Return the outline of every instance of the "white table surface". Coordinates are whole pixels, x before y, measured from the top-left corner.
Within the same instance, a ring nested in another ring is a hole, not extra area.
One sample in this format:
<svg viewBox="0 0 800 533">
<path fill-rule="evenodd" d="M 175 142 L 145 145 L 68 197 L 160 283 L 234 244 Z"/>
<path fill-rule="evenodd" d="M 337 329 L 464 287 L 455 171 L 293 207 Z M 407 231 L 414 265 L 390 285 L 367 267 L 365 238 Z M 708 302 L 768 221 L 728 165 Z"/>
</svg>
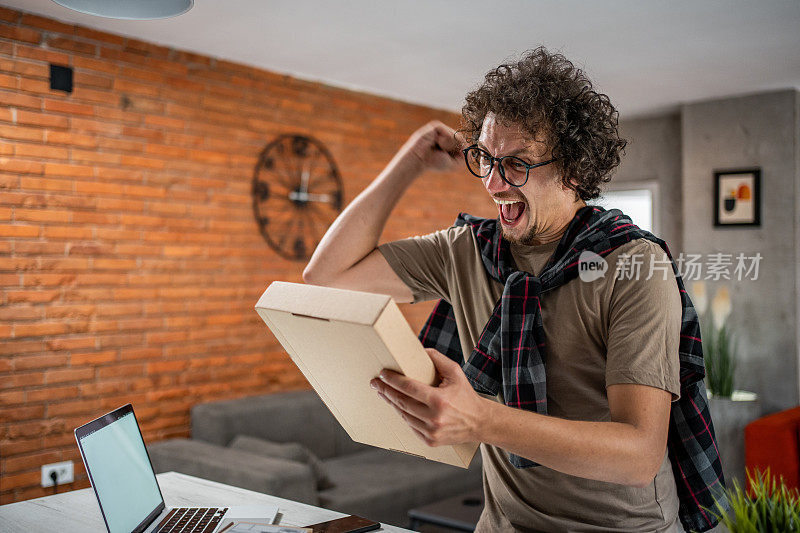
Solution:
<svg viewBox="0 0 800 533">
<path fill-rule="evenodd" d="M 283 525 L 302 526 L 346 516 L 345 514 L 285 499 L 174 472 L 156 474 L 167 507 L 256 505 L 263 504 L 277 505 L 279 510 L 276 523 Z M 0 532 L 6 533 L 39 532 L 79 533 L 107 531 L 92 487 L 0 506 Z M 411 531 L 396 526 L 382 525 L 381 531 L 399 533 Z"/>
</svg>

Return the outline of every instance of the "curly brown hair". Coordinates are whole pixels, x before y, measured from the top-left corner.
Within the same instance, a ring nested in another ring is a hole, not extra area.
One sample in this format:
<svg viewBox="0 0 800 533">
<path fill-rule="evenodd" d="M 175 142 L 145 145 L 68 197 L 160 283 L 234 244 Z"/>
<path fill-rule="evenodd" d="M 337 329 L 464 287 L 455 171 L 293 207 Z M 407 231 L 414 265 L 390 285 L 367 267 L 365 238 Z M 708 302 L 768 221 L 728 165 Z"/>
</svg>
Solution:
<svg viewBox="0 0 800 533">
<path fill-rule="evenodd" d="M 592 83 L 582 70 L 578 69 L 560 53 L 550 53 L 543 45 L 525 53 L 519 61 L 501 65 L 486 74 L 483 84 L 466 96 L 466 102 L 462 110 L 462 126 L 460 131 L 476 143 L 486 115 L 491 112 L 502 121 L 516 123 L 535 141 L 543 142 L 550 147 L 562 176 L 562 184 L 576 192 L 576 197 L 585 201 L 599 197 L 601 184 L 611 180 L 610 173 L 620 164 L 620 154 L 628 143 L 618 135 L 618 113 L 607 96 L 593 90 Z"/>
</svg>

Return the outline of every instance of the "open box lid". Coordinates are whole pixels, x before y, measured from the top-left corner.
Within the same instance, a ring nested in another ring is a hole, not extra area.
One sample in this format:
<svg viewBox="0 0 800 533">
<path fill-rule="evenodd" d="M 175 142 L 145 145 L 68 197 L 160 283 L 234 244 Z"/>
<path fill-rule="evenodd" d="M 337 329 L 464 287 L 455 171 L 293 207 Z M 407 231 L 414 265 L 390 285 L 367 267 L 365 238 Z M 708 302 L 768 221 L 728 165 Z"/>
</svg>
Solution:
<svg viewBox="0 0 800 533">
<path fill-rule="evenodd" d="M 428 384 L 435 384 L 436 373 L 432 362 L 394 301 L 386 295 L 275 281 L 264 292 L 256 305 L 256 310 L 326 405 L 353 440 L 466 468 L 478 447 L 477 443 L 432 447 L 424 443 L 401 418 L 399 414 L 369 387 L 369 382 L 385 367 Z"/>
</svg>

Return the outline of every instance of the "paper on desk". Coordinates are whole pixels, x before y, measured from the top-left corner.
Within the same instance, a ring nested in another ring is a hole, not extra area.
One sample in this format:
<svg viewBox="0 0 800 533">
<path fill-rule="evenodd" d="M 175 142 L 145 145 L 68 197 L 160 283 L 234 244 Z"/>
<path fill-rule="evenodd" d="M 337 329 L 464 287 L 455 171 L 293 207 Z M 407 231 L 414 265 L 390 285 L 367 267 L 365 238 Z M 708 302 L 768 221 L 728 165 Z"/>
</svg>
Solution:
<svg viewBox="0 0 800 533">
<path fill-rule="evenodd" d="M 268 524 L 263 522 L 247 521 L 238 520 L 234 522 L 232 527 L 226 526 L 220 529 L 220 532 L 229 533 L 310 533 L 313 531 L 309 528 L 295 527 L 291 526 Z"/>
</svg>

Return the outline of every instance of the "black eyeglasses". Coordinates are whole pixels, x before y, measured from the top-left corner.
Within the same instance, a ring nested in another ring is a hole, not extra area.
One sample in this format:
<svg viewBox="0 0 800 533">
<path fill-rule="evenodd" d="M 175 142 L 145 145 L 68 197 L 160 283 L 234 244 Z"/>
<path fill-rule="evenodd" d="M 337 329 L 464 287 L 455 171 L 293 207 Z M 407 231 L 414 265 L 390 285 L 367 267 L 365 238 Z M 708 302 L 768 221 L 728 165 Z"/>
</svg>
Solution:
<svg viewBox="0 0 800 533">
<path fill-rule="evenodd" d="M 514 187 L 521 187 L 527 182 L 530 170 L 534 168 L 546 165 L 556 160 L 556 158 L 543 162 L 534 164 L 530 164 L 515 156 L 505 156 L 496 158 L 486 151 L 480 148 L 475 144 L 463 150 L 467 167 L 470 172 L 477 177 L 484 178 L 491 174 L 495 161 L 499 162 L 499 170 L 501 178 L 507 183 Z"/>
</svg>

